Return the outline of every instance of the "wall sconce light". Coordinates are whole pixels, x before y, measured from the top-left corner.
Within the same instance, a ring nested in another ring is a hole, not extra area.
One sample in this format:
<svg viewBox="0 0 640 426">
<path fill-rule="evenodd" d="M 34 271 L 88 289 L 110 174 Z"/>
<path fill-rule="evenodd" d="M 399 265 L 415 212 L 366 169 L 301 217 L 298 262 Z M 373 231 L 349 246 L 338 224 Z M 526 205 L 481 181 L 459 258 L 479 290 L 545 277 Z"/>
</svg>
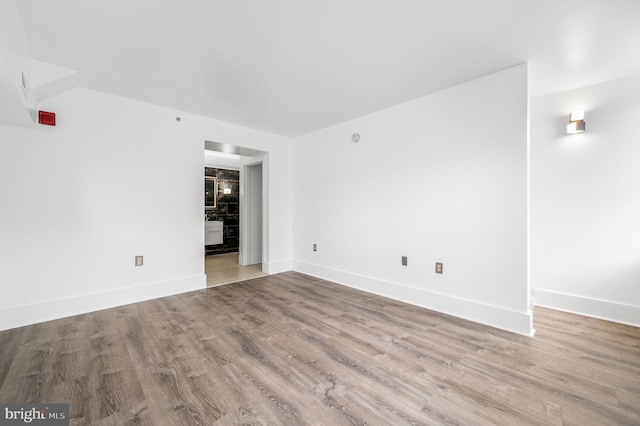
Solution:
<svg viewBox="0 0 640 426">
<path fill-rule="evenodd" d="M 224 188 L 223 191 L 224 194 L 231 194 L 231 188 Z"/>
<path fill-rule="evenodd" d="M 570 113 L 569 118 L 569 123 L 567 126 L 567 134 L 581 133 L 585 131 L 584 111 L 575 111 Z"/>
</svg>

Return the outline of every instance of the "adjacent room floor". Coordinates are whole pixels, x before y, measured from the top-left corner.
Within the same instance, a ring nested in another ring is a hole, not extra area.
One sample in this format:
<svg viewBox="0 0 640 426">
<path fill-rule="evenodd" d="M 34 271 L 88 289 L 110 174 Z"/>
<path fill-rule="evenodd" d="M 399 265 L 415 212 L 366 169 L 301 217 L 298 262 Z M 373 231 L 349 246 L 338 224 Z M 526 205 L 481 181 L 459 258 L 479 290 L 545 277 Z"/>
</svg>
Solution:
<svg viewBox="0 0 640 426">
<path fill-rule="evenodd" d="M 262 264 L 258 264 L 246 266 L 242 266 L 238 264 L 238 252 L 206 256 L 205 259 L 205 273 L 207 277 L 207 287 L 211 287 L 224 284 L 260 277 L 266 275 L 262 270 Z"/>
</svg>

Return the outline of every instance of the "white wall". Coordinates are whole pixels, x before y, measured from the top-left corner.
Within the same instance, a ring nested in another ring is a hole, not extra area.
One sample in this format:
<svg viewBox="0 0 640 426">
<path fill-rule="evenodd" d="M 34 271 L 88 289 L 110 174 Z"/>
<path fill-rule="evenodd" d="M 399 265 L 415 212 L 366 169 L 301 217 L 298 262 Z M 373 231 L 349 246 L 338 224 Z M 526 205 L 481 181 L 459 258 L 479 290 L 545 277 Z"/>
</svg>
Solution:
<svg viewBox="0 0 640 426">
<path fill-rule="evenodd" d="M 268 151 L 270 195 L 268 226 L 270 230 L 268 269 L 271 273 L 291 269 L 291 199 L 290 170 L 291 140 L 266 133 L 86 89 L 76 89 L 46 101 L 40 108 L 57 113 L 57 127 L 38 126 L 34 129 L 0 125 L 0 281 L 3 295 L 0 299 L 0 330 L 46 320 L 205 287 L 203 251 L 203 142 L 208 139 Z M 135 268 L 135 255 L 144 255 L 145 266 Z"/>
<path fill-rule="evenodd" d="M 22 74 L 25 76 L 27 87 L 31 87 L 31 66 L 30 51 L 24 31 L 20 14 L 15 0 L 2 0 L 0 4 L 0 123 L 35 128 L 33 113 L 35 106 L 35 99 L 30 93 L 22 90 Z"/>
<path fill-rule="evenodd" d="M 528 299 L 527 256 L 527 68 L 522 65 L 459 86 L 297 138 L 294 142 L 294 269 L 372 292 L 527 335 L 533 332 Z M 444 275 L 434 274 L 435 261 L 444 262 Z M 358 144 L 351 143 L 351 134 L 359 132 L 362 138 Z M 401 266 L 401 256 L 408 256 L 408 266 Z M 311 251 L 313 243 L 318 244 L 318 252 Z"/>
<path fill-rule="evenodd" d="M 533 100 L 531 112 L 531 276 L 536 304 L 640 326 L 640 137 L 636 129 L 640 114 L 640 75 Z M 569 111 L 585 109 L 587 131 L 581 134 L 565 135 Z"/>
</svg>

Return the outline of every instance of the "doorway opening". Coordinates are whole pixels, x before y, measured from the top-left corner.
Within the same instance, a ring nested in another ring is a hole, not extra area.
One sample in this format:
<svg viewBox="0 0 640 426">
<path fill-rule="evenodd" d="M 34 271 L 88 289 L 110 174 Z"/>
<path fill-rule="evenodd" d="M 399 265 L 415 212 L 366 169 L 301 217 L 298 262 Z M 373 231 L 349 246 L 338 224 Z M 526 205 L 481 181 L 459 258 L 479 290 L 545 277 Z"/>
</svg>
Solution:
<svg viewBox="0 0 640 426">
<path fill-rule="evenodd" d="M 205 141 L 205 180 L 216 178 L 215 200 L 205 205 L 205 217 L 204 230 L 205 234 L 204 261 L 208 287 L 226 284 L 266 275 L 264 265 L 267 259 L 266 204 L 268 193 L 266 183 L 266 172 L 268 165 L 268 152 L 209 141 Z M 205 193 L 212 187 L 205 184 L 204 200 L 212 201 L 211 194 Z"/>
</svg>

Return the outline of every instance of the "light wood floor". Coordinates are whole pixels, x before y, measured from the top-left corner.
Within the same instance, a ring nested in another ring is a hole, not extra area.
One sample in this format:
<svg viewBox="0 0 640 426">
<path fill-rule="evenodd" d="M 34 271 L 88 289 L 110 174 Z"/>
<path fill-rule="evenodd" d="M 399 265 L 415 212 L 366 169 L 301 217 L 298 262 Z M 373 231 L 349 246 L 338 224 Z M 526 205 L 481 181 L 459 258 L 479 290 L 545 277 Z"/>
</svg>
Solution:
<svg viewBox="0 0 640 426">
<path fill-rule="evenodd" d="M 151 425 L 429 425 L 448 424 L 471 425 L 640 425 L 640 329 L 536 307 L 535 316 L 536 337 L 527 338 L 343 287 L 294 272 L 290 272 L 0 332 L 0 402 L 70 402 L 71 424 L 104 425 L 140 424 Z"/>
<path fill-rule="evenodd" d="M 238 265 L 238 252 L 230 253 L 208 256 L 205 257 L 205 273 L 207 277 L 207 287 L 211 287 L 259 277 L 267 275 L 262 272 L 262 264 L 244 266 Z"/>
</svg>

